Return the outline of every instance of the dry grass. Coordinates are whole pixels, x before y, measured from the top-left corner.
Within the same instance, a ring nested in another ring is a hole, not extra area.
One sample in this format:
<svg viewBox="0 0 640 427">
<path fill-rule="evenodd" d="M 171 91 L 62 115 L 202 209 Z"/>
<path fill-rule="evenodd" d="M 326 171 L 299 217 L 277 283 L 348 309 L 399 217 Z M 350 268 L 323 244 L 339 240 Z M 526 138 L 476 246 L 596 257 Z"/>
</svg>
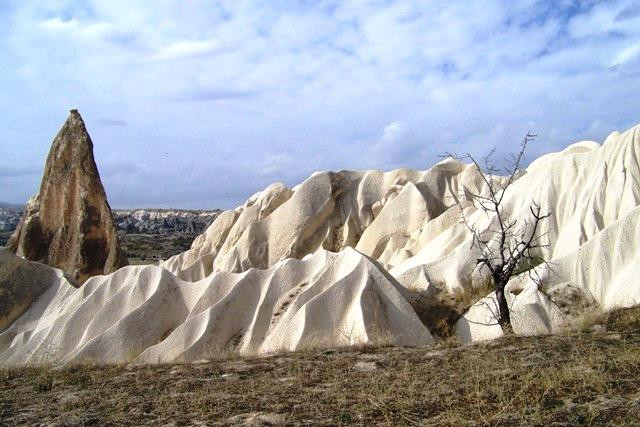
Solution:
<svg viewBox="0 0 640 427">
<path fill-rule="evenodd" d="M 47 367 L 0 370 L 0 424 L 12 425 L 38 423 L 68 425 L 96 424 L 100 425 L 233 424 L 251 421 L 255 424 L 321 425 L 550 425 L 640 425 L 640 308 L 615 312 L 597 319 L 606 326 L 558 336 L 509 338 L 472 346 L 441 345 L 419 348 L 363 347 L 347 350 L 317 350 L 258 358 L 220 358 L 203 363 L 185 365 L 127 366 L 77 366 L 58 370 Z"/>
</svg>

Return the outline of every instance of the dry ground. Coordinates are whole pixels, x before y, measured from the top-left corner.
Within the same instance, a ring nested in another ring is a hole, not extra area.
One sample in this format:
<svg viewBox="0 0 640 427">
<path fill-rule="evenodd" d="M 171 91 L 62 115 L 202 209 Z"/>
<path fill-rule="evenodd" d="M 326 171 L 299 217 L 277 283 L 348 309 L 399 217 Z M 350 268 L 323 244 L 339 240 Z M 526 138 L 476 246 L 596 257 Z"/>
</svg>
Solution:
<svg viewBox="0 0 640 427">
<path fill-rule="evenodd" d="M 119 235 L 120 243 L 131 265 L 149 264 L 167 259 L 172 256 L 183 252 L 190 249 L 192 243 L 196 236 L 192 236 L 173 234 L 131 234 Z"/>
<path fill-rule="evenodd" d="M 346 350 L 320 350 L 256 358 L 231 357 L 187 365 L 127 366 L 80 366 L 57 369 L 47 367 L 0 370 L 0 423 L 8 425 L 26 424 L 63 425 L 210 425 L 214 424 L 287 425 L 554 425 L 640 425 L 640 309 L 615 311 L 587 331 L 554 336 L 526 338 L 516 337 L 470 346 L 448 343 L 423 348 L 369 347 Z"/>
</svg>

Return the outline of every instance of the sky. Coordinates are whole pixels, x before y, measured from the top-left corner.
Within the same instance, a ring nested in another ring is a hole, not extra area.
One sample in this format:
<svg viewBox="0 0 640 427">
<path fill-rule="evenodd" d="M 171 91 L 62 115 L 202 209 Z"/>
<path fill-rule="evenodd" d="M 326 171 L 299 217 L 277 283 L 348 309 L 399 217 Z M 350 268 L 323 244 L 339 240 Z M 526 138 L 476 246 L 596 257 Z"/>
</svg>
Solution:
<svg viewBox="0 0 640 427">
<path fill-rule="evenodd" d="M 414 168 L 424 170 L 436 163 L 444 152 L 483 154 L 494 146 L 499 154 L 512 153 L 529 130 L 540 136 L 528 149 L 528 160 L 584 139 L 602 141 L 611 131 L 622 131 L 640 123 L 640 0 L 578 1 L 496 1 L 312 0 L 152 1 L 111 0 L 61 1 L 0 0 L 0 202 L 23 203 L 38 190 L 45 160 L 53 138 L 73 107 L 80 110 L 93 140 L 96 159 L 111 207 L 233 208 L 275 180 L 292 187 L 317 170 Z"/>
</svg>

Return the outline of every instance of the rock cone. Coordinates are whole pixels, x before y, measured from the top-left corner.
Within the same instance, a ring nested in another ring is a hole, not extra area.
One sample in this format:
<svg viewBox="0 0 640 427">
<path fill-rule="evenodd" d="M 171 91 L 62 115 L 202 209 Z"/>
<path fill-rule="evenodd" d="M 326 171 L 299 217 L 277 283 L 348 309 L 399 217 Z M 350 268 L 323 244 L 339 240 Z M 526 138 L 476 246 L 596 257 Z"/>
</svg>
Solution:
<svg viewBox="0 0 640 427">
<path fill-rule="evenodd" d="M 55 138 L 47 159 L 39 193 L 30 200 L 21 222 L 8 243 L 8 248 L 20 256 L 61 269 L 81 284 L 91 276 L 111 273 L 128 263 L 121 249 L 114 221 L 93 155 L 93 144 L 78 110 L 71 110 L 69 117 Z"/>
</svg>

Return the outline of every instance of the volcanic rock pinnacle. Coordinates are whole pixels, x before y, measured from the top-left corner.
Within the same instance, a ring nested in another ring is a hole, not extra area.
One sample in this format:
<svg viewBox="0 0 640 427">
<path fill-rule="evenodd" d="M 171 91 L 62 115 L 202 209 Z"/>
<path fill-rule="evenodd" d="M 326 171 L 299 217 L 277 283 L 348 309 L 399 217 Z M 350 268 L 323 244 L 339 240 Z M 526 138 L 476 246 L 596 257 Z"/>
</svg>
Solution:
<svg viewBox="0 0 640 427">
<path fill-rule="evenodd" d="M 78 110 L 73 109 L 53 142 L 47 159 L 39 193 L 30 199 L 21 222 L 8 243 L 8 248 L 19 255 L 63 270 L 80 284 L 92 276 L 111 273 L 128 263 L 120 247 L 117 231 L 93 155 L 93 144 Z"/>
</svg>

